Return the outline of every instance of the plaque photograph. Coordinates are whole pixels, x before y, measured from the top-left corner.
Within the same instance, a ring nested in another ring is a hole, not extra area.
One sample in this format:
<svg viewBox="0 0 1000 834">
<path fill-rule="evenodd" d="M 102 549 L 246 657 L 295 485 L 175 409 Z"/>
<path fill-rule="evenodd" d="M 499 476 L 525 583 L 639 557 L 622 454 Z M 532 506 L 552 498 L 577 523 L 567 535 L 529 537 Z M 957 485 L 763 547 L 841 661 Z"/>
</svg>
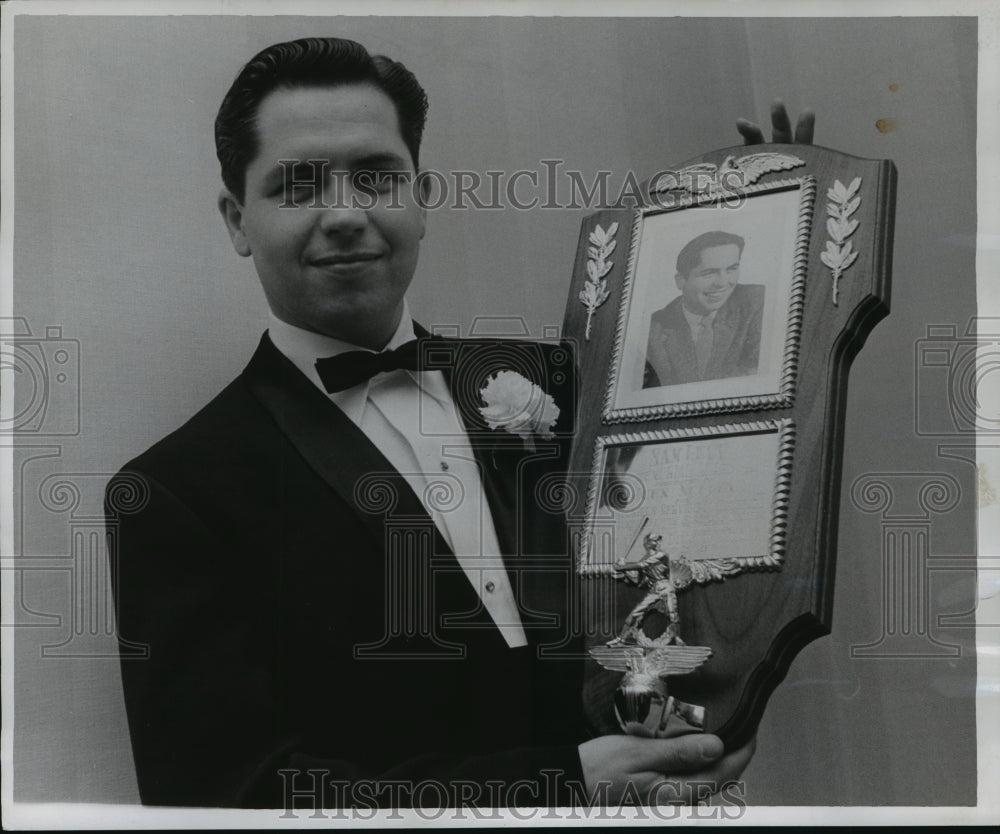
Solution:
<svg viewBox="0 0 1000 834">
<path fill-rule="evenodd" d="M 811 212 L 814 189 L 812 180 L 794 180 L 760 190 L 746 189 L 708 203 L 690 201 L 672 209 L 658 204 L 643 209 L 633 226 L 604 417 L 610 423 L 662 416 L 788 405 L 794 385 L 794 359 L 801 308 L 792 302 L 801 294 L 805 271 L 800 249 L 808 246 L 808 236 L 800 236 L 801 220 Z"/>
</svg>

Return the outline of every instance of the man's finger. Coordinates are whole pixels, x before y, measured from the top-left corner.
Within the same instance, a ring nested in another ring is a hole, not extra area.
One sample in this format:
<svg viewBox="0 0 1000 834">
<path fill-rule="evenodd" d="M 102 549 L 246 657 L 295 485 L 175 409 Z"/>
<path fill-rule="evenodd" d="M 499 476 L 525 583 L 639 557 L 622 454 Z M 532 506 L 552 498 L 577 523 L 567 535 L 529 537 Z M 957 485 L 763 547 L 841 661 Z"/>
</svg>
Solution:
<svg viewBox="0 0 1000 834">
<path fill-rule="evenodd" d="M 722 790 L 725 785 L 733 782 L 742 774 L 752 757 L 756 746 L 755 736 L 747 745 L 726 755 L 709 768 L 674 776 L 668 772 L 664 774 L 656 774 L 656 778 L 649 780 L 650 774 L 641 774 L 645 780 L 639 784 L 649 786 L 640 788 L 644 793 L 644 800 L 647 805 L 693 805 L 708 799 Z"/>
<path fill-rule="evenodd" d="M 761 144 L 765 141 L 763 133 L 759 125 L 743 118 L 738 118 L 736 124 L 738 132 L 743 136 L 745 145 Z"/>
<path fill-rule="evenodd" d="M 815 121 L 815 115 L 813 111 L 806 109 L 800 115 L 796 127 L 794 140 L 796 143 L 811 144 L 813 140 Z"/>
<path fill-rule="evenodd" d="M 792 133 L 790 120 L 784 104 L 780 99 L 776 99 L 772 104 L 771 109 L 771 117 L 773 132 L 773 137 L 772 141 L 775 143 L 790 143 L 792 140 Z"/>
<path fill-rule="evenodd" d="M 684 779 L 694 782 L 717 785 L 716 790 L 721 789 L 722 785 L 738 778 L 746 768 L 752 758 L 756 748 L 756 735 L 750 742 L 738 749 L 728 753 L 705 769 L 686 773 Z"/>
<path fill-rule="evenodd" d="M 721 739 L 714 735 L 696 733 L 668 739 L 635 739 L 639 743 L 633 748 L 629 766 L 632 772 L 647 771 L 654 771 L 667 774 L 705 769 L 723 755 L 724 747 Z"/>
</svg>

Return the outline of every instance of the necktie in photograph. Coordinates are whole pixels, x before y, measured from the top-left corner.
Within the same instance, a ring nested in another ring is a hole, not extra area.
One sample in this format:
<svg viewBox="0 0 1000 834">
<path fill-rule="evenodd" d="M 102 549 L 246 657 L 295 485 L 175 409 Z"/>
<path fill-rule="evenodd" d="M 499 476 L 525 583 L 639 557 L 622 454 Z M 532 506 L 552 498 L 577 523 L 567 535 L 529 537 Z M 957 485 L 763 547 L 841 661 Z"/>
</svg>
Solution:
<svg viewBox="0 0 1000 834">
<path fill-rule="evenodd" d="M 705 374 L 711 354 L 713 345 L 713 317 L 711 313 L 703 317 L 699 323 L 699 327 L 695 341 L 695 354 L 698 367 L 699 375 L 703 376 Z"/>
</svg>

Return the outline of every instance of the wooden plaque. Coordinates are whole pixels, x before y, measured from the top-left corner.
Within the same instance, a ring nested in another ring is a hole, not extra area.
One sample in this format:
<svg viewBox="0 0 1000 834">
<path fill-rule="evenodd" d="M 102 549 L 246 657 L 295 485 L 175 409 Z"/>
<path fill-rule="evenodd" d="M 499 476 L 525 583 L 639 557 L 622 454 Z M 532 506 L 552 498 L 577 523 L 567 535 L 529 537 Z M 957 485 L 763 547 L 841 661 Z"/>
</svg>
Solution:
<svg viewBox="0 0 1000 834">
<path fill-rule="evenodd" d="M 712 652 L 691 671 L 663 675 L 671 697 L 704 708 L 703 729 L 720 735 L 730 749 L 742 745 L 755 732 L 766 702 L 800 648 L 831 629 L 845 407 L 849 365 L 874 325 L 888 313 L 896 173 L 891 161 L 862 159 L 812 145 L 761 145 L 718 150 L 653 176 L 641 187 L 646 206 L 601 210 L 583 221 L 564 325 L 565 336 L 576 343 L 580 373 L 580 416 L 573 454 L 575 498 L 571 527 L 584 587 L 592 656 L 621 652 L 606 645 L 624 633 L 626 615 L 655 592 L 653 576 L 642 587 L 621 578 L 641 579 L 641 571 L 622 572 L 655 551 L 646 534 L 659 536 L 661 555 L 674 566 L 676 641 L 663 633 L 672 621 L 664 604 L 652 609 L 623 641 L 635 655 L 667 641 L 690 653 Z M 619 731 L 613 702 L 623 674 L 590 659 L 585 692 L 588 714 L 600 732 Z"/>
</svg>

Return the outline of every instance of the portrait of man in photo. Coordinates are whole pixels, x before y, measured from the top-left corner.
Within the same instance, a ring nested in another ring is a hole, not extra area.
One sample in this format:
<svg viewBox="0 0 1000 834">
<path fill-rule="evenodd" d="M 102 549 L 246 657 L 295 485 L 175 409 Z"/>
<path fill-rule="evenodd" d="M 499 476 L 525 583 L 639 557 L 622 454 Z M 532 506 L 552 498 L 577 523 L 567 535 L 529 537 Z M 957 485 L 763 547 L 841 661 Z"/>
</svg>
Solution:
<svg viewBox="0 0 1000 834">
<path fill-rule="evenodd" d="M 719 229 L 700 234 L 685 245 L 677 256 L 674 280 L 681 294 L 651 316 L 643 389 L 700 381 L 754 375 L 758 370 L 765 291 L 763 284 L 740 284 L 740 266 L 745 244 L 743 237 Z"/>
</svg>

